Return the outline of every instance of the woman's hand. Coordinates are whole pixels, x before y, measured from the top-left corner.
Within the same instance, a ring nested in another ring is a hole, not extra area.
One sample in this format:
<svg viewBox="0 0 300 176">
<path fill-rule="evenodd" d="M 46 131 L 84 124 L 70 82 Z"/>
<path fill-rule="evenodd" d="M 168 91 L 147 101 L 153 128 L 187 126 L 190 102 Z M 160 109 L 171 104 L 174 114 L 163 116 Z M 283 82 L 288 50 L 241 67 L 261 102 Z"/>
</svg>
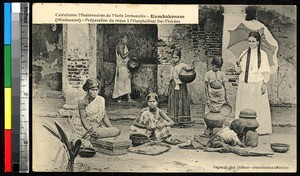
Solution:
<svg viewBox="0 0 300 176">
<path fill-rule="evenodd" d="M 241 59 L 239 59 L 236 63 L 237 67 L 240 67 Z"/>
<path fill-rule="evenodd" d="M 211 103 L 212 102 L 208 99 L 206 99 L 206 102 L 209 109 L 210 109 Z"/>
<path fill-rule="evenodd" d="M 226 96 L 225 99 L 225 104 L 229 104 L 228 98 Z"/>
<path fill-rule="evenodd" d="M 194 70 L 194 67 L 190 66 L 185 66 L 187 67 L 183 67 L 183 71 L 184 70 L 188 72 Z"/>
<path fill-rule="evenodd" d="M 267 89 L 267 84 L 265 83 L 263 83 L 261 87 L 261 91 L 262 95 L 266 93 Z"/>
<path fill-rule="evenodd" d="M 238 141 L 237 144 L 237 145 L 241 147 L 246 148 L 246 147 L 242 142 Z"/>
<path fill-rule="evenodd" d="M 153 125 L 145 127 L 147 128 L 147 130 L 151 131 L 155 129 L 156 127 Z"/>
<path fill-rule="evenodd" d="M 156 128 L 157 127 L 159 129 L 163 128 L 164 126 L 164 124 L 157 124 Z"/>
<path fill-rule="evenodd" d="M 117 129 L 119 130 L 118 133 L 118 137 L 121 133 L 121 129 Z"/>
</svg>

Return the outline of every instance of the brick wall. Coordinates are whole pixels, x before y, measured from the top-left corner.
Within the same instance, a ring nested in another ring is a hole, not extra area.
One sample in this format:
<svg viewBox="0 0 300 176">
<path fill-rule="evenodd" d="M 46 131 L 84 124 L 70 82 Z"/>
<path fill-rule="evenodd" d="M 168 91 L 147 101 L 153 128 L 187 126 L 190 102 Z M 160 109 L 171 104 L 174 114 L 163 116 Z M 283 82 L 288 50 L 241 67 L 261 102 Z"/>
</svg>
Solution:
<svg viewBox="0 0 300 176">
<path fill-rule="evenodd" d="M 187 85 L 190 95 L 191 103 L 196 104 L 203 104 L 205 101 L 205 92 L 204 88 L 205 86 L 204 77 L 205 73 L 209 70 L 210 66 L 209 64 L 212 58 L 217 56 L 221 56 L 222 43 L 222 15 L 218 9 L 204 7 L 200 12 L 199 25 L 158 25 L 158 54 L 159 58 L 158 73 L 158 94 L 167 102 L 166 93 L 170 78 L 170 69 L 171 67 L 170 62 L 172 49 L 179 48 L 182 50 L 182 62 L 189 64 L 194 66 L 197 76 L 194 82 Z"/>
</svg>

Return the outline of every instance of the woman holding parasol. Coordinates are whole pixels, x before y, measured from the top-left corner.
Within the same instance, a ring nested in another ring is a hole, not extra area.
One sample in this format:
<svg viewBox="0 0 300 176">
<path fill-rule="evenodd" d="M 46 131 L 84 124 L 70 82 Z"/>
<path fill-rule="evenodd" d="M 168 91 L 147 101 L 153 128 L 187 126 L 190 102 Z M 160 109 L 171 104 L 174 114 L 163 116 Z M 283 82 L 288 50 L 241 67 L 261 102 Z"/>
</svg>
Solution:
<svg viewBox="0 0 300 176">
<path fill-rule="evenodd" d="M 236 100 L 236 119 L 240 111 L 245 108 L 250 108 L 255 110 L 258 115 L 257 119 L 259 123 L 259 128 L 258 126 L 257 131 L 260 135 L 265 134 L 272 133 L 271 115 L 270 110 L 269 102 L 267 92 L 267 84 L 269 80 L 271 72 L 267 53 L 261 49 L 261 35 L 257 32 L 250 32 L 248 36 L 248 48 L 241 53 L 240 59 L 236 63 L 237 67 L 236 70 L 240 73 L 239 77 L 239 81 Z"/>
</svg>

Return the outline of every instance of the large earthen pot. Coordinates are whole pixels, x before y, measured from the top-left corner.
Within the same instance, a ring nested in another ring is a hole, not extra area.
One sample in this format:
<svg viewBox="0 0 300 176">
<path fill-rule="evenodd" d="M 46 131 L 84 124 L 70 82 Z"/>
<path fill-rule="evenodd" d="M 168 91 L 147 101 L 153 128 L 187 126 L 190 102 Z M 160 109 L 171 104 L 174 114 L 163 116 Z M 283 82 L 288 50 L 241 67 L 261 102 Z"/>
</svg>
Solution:
<svg viewBox="0 0 300 176">
<path fill-rule="evenodd" d="M 140 66 L 140 61 L 135 57 L 132 58 L 128 61 L 127 66 L 130 71 L 134 71 L 138 69 Z"/>
<path fill-rule="evenodd" d="M 249 131 L 249 130 L 253 131 L 257 129 L 259 126 L 259 124 L 256 118 L 257 118 L 257 114 L 254 110 L 250 109 L 245 109 L 241 111 L 239 115 L 239 119 L 244 122 L 245 126 L 244 131 Z"/>
<path fill-rule="evenodd" d="M 179 78 L 181 82 L 186 83 L 190 83 L 194 81 L 196 77 L 196 73 L 193 69 L 193 68 L 189 66 L 187 67 L 186 67 L 182 69 L 181 70 L 179 73 Z"/>
<path fill-rule="evenodd" d="M 257 147 L 259 138 L 259 136 L 257 132 L 258 131 L 252 131 L 250 130 L 246 132 L 244 139 L 244 141 L 243 141 L 246 146 L 255 147 Z"/>
<path fill-rule="evenodd" d="M 209 112 L 209 113 L 205 115 L 204 120 L 208 128 L 212 129 L 215 128 L 219 128 L 223 127 L 223 125 L 225 120 L 225 116 L 218 111 L 216 112 Z"/>
</svg>

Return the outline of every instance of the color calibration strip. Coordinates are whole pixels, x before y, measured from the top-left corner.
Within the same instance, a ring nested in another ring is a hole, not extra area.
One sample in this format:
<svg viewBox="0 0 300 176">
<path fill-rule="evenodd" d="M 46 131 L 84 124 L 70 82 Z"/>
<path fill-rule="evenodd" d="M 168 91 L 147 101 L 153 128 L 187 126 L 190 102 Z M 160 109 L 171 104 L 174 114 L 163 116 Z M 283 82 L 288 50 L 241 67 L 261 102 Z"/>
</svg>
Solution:
<svg viewBox="0 0 300 176">
<path fill-rule="evenodd" d="M 12 87 L 11 80 L 11 3 L 4 3 L 4 73 L 5 101 L 5 134 L 4 139 L 5 137 L 4 152 L 5 161 L 4 164 L 4 171 L 7 172 L 11 172 L 12 170 L 12 117 L 12 90 L 11 85 Z"/>
<path fill-rule="evenodd" d="M 29 173 L 29 3 L 4 3 L 4 68 L 5 102 L 5 135 L 4 154 L 5 160 L 4 164 L 5 172 L 9 172 L 18 171 L 22 173 Z M 18 166 L 16 170 L 14 166 Z"/>
</svg>

